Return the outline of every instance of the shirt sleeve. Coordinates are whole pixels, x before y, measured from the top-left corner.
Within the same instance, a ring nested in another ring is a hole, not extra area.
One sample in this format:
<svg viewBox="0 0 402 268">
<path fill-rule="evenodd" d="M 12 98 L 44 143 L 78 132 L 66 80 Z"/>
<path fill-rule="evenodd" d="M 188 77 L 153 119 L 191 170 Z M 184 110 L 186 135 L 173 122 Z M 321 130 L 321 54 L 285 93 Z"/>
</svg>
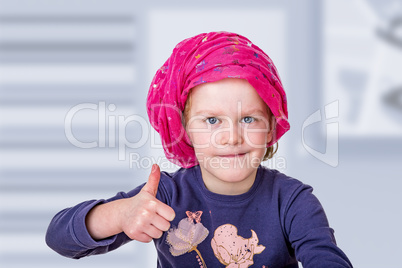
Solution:
<svg viewBox="0 0 402 268">
<path fill-rule="evenodd" d="M 143 185 L 142 185 L 127 193 L 121 192 L 109 199 L 105 200 L 92 200 L 83 202 L 73 207 L 65 209 L 56 214 L 49 224 L 46 235 L 46 242 L 48 246 L 58 253 L 66 257 L 77 259 L 90 255 L 101 254 L 111 251 L 132 240 L 123 233 L 98 241 L 95 241 L 90 235 L 86 227 L 85 220 L 86 216 L 91 209 L 97 205 L 108 202 L 124 198 L 128 198 L 137 194 L 141 189 Z"/>
<path fill-rule="evenodd" d="M 319 201 L 312 193 L 312 188 L 305 185 L 300 185 L 292 194 L 286 204 L 284 218 L 284 225 L 285 231 L 288 236 L 288 240 L 295 251 L 296 258 L 301 262 L 304 268 L 324 267 L 329 268 L 348 268 L 353 266 L 345 254 L 336 244 L 333 228 L 331 229 L 324 211 Z"/>
</svg>

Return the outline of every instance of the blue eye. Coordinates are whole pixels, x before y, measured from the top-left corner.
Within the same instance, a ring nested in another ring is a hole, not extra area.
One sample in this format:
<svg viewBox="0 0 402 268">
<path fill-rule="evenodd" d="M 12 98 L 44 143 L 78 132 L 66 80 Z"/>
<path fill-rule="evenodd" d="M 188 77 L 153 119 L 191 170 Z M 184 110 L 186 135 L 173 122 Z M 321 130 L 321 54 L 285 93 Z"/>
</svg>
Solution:
<svg viewBox="0 0 402 268">
<path fill-rule="evenodd" d="M 218 121 L 219 120 L 215 117 L 211 117 L 206 119 L 207 123 L 211 124 L 212 125 L 217 123 Z"/>
<path fill-rule="evenodd" d="M 242 122 L 249 124 L 254 122 L 256 120 L 252 117 L 244 117 L 242 120 Z"/>
</svg>

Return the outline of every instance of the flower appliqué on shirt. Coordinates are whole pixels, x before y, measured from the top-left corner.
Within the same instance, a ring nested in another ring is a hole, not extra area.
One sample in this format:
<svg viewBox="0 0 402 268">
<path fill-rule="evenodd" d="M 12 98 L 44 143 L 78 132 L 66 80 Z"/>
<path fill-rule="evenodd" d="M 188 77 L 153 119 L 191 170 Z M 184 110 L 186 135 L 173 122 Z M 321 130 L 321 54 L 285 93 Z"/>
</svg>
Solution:
<svg viewBox="0 0 402 268">
<path fill-rule="evenodd" d="M 253 258 L 255 254 L 260 254 L 266 247 L 262 245 L 258 245 L 259 240 L 255 231 L 251 230 L 252 234 L 251 238 L 247 239 L 242 237 L 237 234 L 238 231 L 236 227 L 230 224 L 222 225 L 215 230 L 213 239 L 211 241 L 211 246 L 217 259 L 228 268 L 246 268 L 250 266 L 254 263 Z"/>
<path fill-rule="evenodd" d="M 178 224 L 177 228 L 173 228 L 169 230 L 166 240 L 170 247 L 170 253 L 174 256 L 178 256 L 194 251 L 197 253 L 197 260 L 199 263 L 200 267 L 207 268 L 205 263 L 198 249 L 197 250 L 197 245 L 204 241 L 207 236 L 208 236 L 209 232 L 207 228 L 205 228 L 201 222 L 202 211 L 192 212 L 187 210 L 187 218 L 182 219 Z"/>
</svg>

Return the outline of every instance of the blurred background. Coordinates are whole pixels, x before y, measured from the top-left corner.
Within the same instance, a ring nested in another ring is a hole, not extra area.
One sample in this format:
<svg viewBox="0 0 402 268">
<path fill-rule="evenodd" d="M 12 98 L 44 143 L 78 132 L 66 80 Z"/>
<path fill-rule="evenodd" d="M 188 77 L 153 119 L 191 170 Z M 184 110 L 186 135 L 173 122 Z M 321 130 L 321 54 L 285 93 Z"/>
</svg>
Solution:
<svg viewBox="0 0 402 268">
<path fill-rule="evenodd" d="M 158 163 L 165 172 L 177 169 L 164 158 L 159 139 L 148 123 L 145 107 L 146 94 L 153 75 L 169 56 L 174 46 L 183 39 L 204 32 L 224 30 L 236 32 L 246 36 L 271 56 L 279 71 L 288 95 L 291 130 L 280 141 L 278 155 L 266 164 L 313 186 L 326 211 L 339 245 L 348 255 L 355 267 L 398 267 L 402 235 L 401 189 L 402 113 L 402 0 L 354 0 L 210 1 L 146 1 L 100 0 L 94 1 L 0 0 L 0 267 L 10 268 L 31 267 L 108 267 L 122 265 L 137 267 L 155 267 L 156 255 L 152 244 L 130 243 L 115 251 L 105 255 L 72 260 L 60 256 L 45 245 L 44 236 L 50 219 L 60 210 L 85 200 L 111 197 L 119 191 L 128 191 L 146 180 L 152 163 Z"/>
</svg>

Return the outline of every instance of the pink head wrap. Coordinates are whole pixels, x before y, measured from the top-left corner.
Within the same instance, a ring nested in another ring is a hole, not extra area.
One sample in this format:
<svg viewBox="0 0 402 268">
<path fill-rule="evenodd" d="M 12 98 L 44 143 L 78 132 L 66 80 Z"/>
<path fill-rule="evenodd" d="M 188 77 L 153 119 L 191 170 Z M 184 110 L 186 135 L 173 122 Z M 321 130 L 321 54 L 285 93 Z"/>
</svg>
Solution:
<svg viewBox="0 0 402 268">
<path fill-rule="evenodd" d="M 189 90 L 199 84 L 217 81 L 227 77 L 245 79 L 256 89 L 259 95 L 269 107 L 276 119 L 277 124 L 272 140 L 267 146 L 274 144 L 290 127 L 287 116 L 288 116 L 286 96 L 276 68 L 270 58 L 259 48 L 244 37 L 235 33 L 221 32 L 212 32 L 198 35 L 184 40 L 175 47 L 171 56 L 157 72 L 150 87 L 147 100 L 147 111 L 151 124 L 160 135 L 166 157 L 175 164 L 187 168 L 198 164 L 193 147 L 183 126 L 183 113 Z"/>
</svg>

